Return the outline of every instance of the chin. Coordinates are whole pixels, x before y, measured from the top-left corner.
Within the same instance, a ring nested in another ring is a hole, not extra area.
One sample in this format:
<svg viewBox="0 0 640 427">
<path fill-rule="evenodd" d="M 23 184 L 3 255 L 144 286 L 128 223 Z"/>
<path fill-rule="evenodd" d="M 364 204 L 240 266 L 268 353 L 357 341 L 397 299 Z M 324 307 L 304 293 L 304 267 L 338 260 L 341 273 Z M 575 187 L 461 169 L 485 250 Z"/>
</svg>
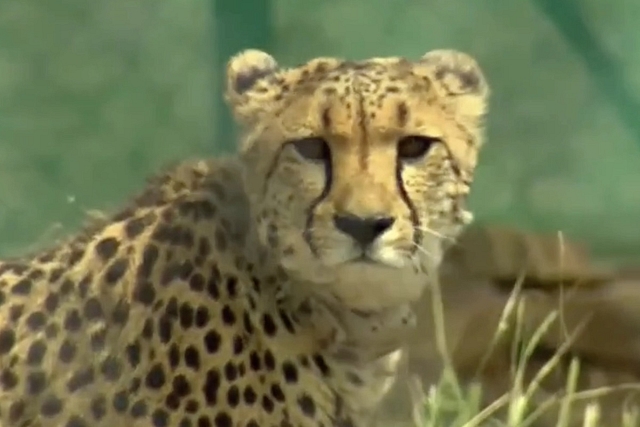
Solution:
<svg viewBox="0 0 640 427">
<path fill-rule="evenodd" d="M 429 278 L 427 274 L 415 271 L 413 267 L 397 268 L 389 267 L 382 264 L 367 262 L 350 262 L 337 267 L 335 273 L 335 280 L 328 284 L 331 294 L 343 305 L 355 310 L 370 311 L 377 311 L 413 302 L 419 299 L 429 282 Z"/>
<path fill-rule="evenodd" d="M 308 246 L 302 241 L 286 242 L 296 249 L 292 254 L 281 256 L 278 261 L 282 268 L 302 286 L 296 288 L 303 293 L 316 295 L 353 310 L 368 311 L 378 311 L 409 304 L 418 300 L 437 273 L 441 246 L 439 240 L 431 239 L 423 242 L 430 256 L 421 256 L 417 261 L 387 245 L 381 245 L 372 249 L 369 260 L 358 261 L 360 253 L 350 246 L 334 247 L 321 252 L 320 256 L 311 252 Z"/>
</svg>

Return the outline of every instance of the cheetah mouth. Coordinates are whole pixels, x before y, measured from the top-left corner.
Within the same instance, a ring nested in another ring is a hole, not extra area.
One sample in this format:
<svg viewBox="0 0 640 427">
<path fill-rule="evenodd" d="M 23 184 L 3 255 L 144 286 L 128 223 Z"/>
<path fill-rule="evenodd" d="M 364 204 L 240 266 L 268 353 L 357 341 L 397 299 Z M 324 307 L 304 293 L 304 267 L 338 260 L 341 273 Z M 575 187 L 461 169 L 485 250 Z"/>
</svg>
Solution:
<svg viewBox="0 0 640 427">
<path fill-rule="evenodd" d="M 385 267 L 390 268 L 392 267 L 376 259 L 365 253 L 362 254 L 349 260 L 345 262 L 345 264 L 352 265 L 370 266 L 375 267 Z"/>
<path fill-rule="evenodd" d="M 368 255 L 363 253 L 357 257 L 356 257 L 349 262 L 355 263 L 374 264 L 379 264 L 379 262 L 375 260 Z"/>
</svg>

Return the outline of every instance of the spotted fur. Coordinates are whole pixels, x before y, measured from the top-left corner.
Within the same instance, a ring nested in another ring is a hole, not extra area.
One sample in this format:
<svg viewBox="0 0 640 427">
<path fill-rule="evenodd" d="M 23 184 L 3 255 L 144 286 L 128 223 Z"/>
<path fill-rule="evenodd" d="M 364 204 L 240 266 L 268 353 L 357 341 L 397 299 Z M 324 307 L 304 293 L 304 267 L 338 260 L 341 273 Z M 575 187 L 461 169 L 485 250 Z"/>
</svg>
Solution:
<svg viewBox="0 0 640 427">
<path fill-rule="evenodd" d="M 433 51 L 414 63 L 401 58 L 377 58 L 357 63 L 322 57 L 295 68 L 283 69 L 266 53 L 249 50 L 229 60 L 227 99 L 245 134 L 236 157 L 186 161 L 150 180 L 142 192 L 116 213 L 50 249 L 0 263 L 0 426 L 53 427 L 115 426 L 174 427 L 362 426 L 393 380 L 402 338 L 414 323 L 409 303 L 419 297 L 439 261 L 443 239 L 453 238 L 470 217 L 464 206 L 480 146 L 488 87 L 477 65 L 470 57 L 453 51 Z"/>
</svg>

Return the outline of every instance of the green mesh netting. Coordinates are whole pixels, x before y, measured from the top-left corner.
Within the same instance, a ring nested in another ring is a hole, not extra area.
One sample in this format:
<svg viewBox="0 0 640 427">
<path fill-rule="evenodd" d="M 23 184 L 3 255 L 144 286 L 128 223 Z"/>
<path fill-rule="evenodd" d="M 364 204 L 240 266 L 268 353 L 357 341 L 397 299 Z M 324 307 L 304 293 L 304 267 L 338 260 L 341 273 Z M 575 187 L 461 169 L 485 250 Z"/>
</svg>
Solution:
<svg viewBox="0 0 640 427">
<path fill-rule="evenodd" d="M 453 47 L 475 55 L 486 70 L 494 92 L 489 127 L 489 142 L 483 154 L 472 200 L 478 219 L 544 230 L 561 230 L 590 242 L 599 253 L 617 257 L 633 256 L 640 247 L 640 228 L 635 226 L 640 213 L 640 129 L 636 115 L 640 93 L 640 55 L 637 29 L 640 7 L 639 1 L 559 0 L 402 0 L 257 0 L 205 2 L 192 0 L 9 0 L 0 2 L 0 140 L 0 252 L 7 254 L 77 227 L 87 209 L 111 209 L 141 184 L 145 176 L 172 159 L 213 154 L 233 148 L 230 121 L 219 99 L 224 60 L 243 47 L 268 48 L 283 63 L 296 63 L 316 54 L 361 58 L 373 55 L 405 55 L 417 57 L 430 48 Z"/>
</svg>

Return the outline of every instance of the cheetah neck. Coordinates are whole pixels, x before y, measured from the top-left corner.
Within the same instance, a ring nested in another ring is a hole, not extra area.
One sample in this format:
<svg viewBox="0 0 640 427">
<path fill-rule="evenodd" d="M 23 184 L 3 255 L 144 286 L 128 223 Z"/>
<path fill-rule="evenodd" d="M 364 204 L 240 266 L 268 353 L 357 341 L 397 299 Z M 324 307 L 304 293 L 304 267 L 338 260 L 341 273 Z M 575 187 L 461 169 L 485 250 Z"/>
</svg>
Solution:
<svg viewBox="0 0 640 427">
<path fill-rule="evenodd" d="M 413 311 L 409 305 L 398 306 L 375 312 L 362 312 L 351 310 L 337 304 L 318 299 L 313 302 L 316 308 L 307 315 L 312 327 L 318 328 L 321 326 L 332 325 L 335 330 L 332 342 L 328 343 L 327 350 L 337 359 L 344 362 L 358 363 L 369 362 L 385 356 L 397 350 L 402 347 L 415 323 Z"/>
<path fill-rule="evenodd" d="M 318 388 L 332 394 L 341 404 L 341 411 L 346 411 L 352 419 L 368 420 L 395 381 L 403 361 L 405 343 L 415 324 L 414 314 L 408 304 L 374 312 L 365 313 L 349 309 L 334 299 L 317 293 L 317 285 L 303 282 L 288 276 L 279 265 L 257 241 L 255 234 L 249 233 L 247 242 L 252 242 L 250 251 L 263 276 L 258 290 L 250 286 L 247 290 L 256 301 L 260 301 L 261 309 L 250 314 L 253 324 L 262 326 L 266 333 L 264 318 L 275 319 L 276 327 L 297 333 L 266 334 L 262 336 L 263 343 L 267 348 L 277 349 L 277 353 L 293 360 L 314 360 L 319 370 L 313 374 Z M 325 370 L 332 372 L 328 377 Z M 369 425 L 363 421 L 359 425 Z"/>
<path fill-rule="evenodd" d="M 398 307 L 375 313 L 362 313 L 334 306 L 318 298 L 307 298 L 302 304 L 290 308 L 298 322 L 315 336 L 321 347 L 318 352 L 335 373 L 333 379 L 327 379 L 329 386 L 352 414 L 362 418 L 362 425 L 368 425 L 375 413 L 377 407 L 397 379 L 403 362 L 408 334 L 415 324 L 413 313 L 408 306 Z M 341 377 L 345 377 L 348 381 L 340 381 Z M 356 382 L 351 378 L 359 378 Z"/>
</svg>

